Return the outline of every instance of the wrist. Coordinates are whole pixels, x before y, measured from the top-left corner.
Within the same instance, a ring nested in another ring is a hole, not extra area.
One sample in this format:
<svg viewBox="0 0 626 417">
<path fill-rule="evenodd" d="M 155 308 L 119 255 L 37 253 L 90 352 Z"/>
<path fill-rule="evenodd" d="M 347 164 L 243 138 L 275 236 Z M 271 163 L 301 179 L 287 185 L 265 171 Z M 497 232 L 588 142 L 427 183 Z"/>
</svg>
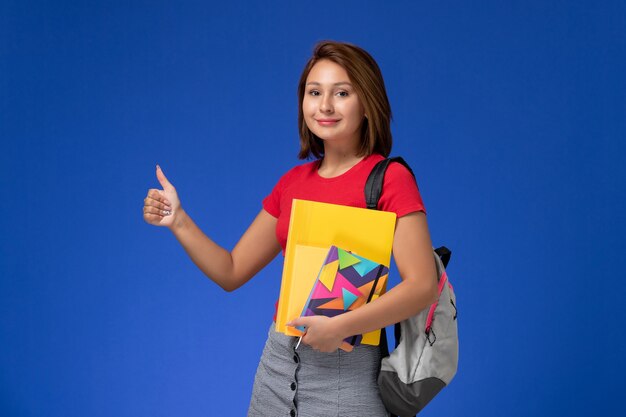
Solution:
<svg viewBox="0 0 626 417">
<path fill-rule="evenodd" d="M 349 334 L 349 330 L 347 325 L 346 320 L 348 314 L 345 313 L 331 318 L 331 323 L 333 327 L 332 329 L 334 333 L 338 336 L 343 340 L 352 335 L 353 334 Z"/>
<path fill-rule="evenodd" d="M 167 227 L 174 233 L 178 230 L 182 229 L 186 226 L 188 217 L 187 213 L 182 209 L 184 208 L 180 207 L 171 215 L 173 216 L 171 224 Z"/>
</svg>

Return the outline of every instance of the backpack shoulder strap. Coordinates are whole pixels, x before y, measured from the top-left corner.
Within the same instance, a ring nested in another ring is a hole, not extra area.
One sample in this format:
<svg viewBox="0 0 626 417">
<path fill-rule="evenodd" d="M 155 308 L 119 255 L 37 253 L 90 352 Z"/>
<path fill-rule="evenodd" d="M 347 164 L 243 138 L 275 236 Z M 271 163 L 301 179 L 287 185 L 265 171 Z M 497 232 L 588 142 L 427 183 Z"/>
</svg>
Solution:
<svg viewBox="0 0 626 417">
<path fill-rule="evenodd" d="M 436 249 L 435 250 L 436 254 L 438 255 L 442 262 L 444 266 L 444 268 L 447 268 L 448 263 L 451 257 L 451 250 L 444 246 L 442 246 Z"/>
<path fill-rule="evenodd" d="M 377 163 L 370 173 L 365 186 L 365 197 L 368 210 L 369 209 L 377 209 L 379 200 L 381 196 L 385 173 L 388 167 L 391 162 L 396 162 L 400 163 L 407 168 L 414 178 L 415 176 L 411 168 L 402 157 L 394 157 L 392 158 L 387 158 Z"/>
</svg>

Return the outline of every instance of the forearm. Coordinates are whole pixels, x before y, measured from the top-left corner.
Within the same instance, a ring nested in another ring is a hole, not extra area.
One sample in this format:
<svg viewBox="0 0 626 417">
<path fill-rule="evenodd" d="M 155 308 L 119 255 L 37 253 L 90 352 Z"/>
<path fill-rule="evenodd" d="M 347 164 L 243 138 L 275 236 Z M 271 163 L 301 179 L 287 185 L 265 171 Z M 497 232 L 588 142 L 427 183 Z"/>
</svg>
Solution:
<svg viewBox="0 0 626 417">
<path fill-rule="evenodd" d="M 437 298 L 437 287 L 436 282 L 425 280 L 420 281 L 414 280 L 405 280 L 374 301 L 354 310 L 333 318 L 339 332 L 347 337 L 353 335 L 362 334 L 385 327 L 403 320 L 430 306 Z"/>
<path fill-rule="evenodd" d="M 161 169 L 157 166 L 156 175 L 164 190 L 150 189 L 144 201 L 143 217 L 147 223 L 159 226 L 167 226 L 172 232 L 192 260 L 203 273 L 226 291 L 232 291 L 244 284 L 279 254 L 281 248 L 275 234 L 277 219 L 262 209 L 231 252 L 222 248 L 205 235 L 182 208 L 175 188 L 167 179 Z"/>
<path fill-rule="evenodd" d="M 237 288 L 241 285 L 238 281 L 234 273 L 234 263 L 231 253 L 214 242 L 205 234 L 200 229 L 193 221 L 189 215 L 181 208 L 174 223 L 170 227 L 170 229 L 191 259 L 201 271 L 218 285 L 227 291 L 231 291 Z"/>
</svg>

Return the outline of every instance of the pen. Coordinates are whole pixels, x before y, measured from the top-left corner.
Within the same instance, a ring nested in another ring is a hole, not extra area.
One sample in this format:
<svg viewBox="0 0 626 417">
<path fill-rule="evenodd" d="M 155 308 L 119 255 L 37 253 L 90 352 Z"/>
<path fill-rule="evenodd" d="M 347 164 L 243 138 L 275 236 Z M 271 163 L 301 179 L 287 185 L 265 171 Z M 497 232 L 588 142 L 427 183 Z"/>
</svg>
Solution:
<svg viewBox="0 0 626 417">
<path fill-rule="evenodd" d="M 295 351 L 299 346 L 303 336 L 300 336 L 296 345 L 294 349 Z"/>
</svg>

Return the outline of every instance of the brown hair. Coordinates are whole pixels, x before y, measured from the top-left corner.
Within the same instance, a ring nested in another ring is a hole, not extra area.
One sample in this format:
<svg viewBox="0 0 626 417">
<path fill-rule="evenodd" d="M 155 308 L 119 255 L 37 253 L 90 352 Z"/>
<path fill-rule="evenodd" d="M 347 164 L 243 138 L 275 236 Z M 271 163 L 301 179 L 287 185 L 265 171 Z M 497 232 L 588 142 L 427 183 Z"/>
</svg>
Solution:
<svg viewBox="0 0 626 417">
<path fill-rule="evenodd" d="M 392 143 L 392 137 L 390 128 L 391 116 L 391 110 L 380 69 L 370 54 L 361 48 L 353 44 L 325 40 L 316 44 L 311 57 L 305 66 L 300 78 L 298 86 L 298 123 L 300 135 L 300 149 L 298 157 L 302 159 L 313 157 L 320 158 L 325 154 L 322 140 L 312 133 L 306 124 L 304 118 L 302 105 L 305 92 L 306 79 L 314 65 L 320 60 L 327 59 L 339 65 L 345 69 L 362 104 L 366 115 L 361 128 L 361 144 L 358 152 L 359 156 L 366 156 L 377 153 L 387 157 L 391 151 Z"/>
</svg>

